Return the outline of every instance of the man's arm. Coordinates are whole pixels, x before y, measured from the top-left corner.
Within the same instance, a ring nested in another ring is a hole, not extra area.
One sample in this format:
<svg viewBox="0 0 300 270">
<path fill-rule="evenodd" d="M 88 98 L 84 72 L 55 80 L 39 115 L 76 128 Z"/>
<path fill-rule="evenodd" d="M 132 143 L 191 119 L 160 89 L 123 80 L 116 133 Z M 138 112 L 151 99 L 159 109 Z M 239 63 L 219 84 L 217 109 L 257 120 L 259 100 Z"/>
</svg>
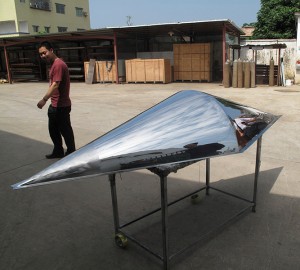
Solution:
<svg viewBox="0 0 300 270">
<path fill-rule="evenodd" d="M 44 105 L 45 105 L 47 101 L 51 96 L 53 92 L 57 89 L 58 89 L 60 82 L 53 82 L 50 86 L 48 90 L 42 99 L 38 102 L 37 107 L 40 109 L 42 109 Z"/>
</svg>

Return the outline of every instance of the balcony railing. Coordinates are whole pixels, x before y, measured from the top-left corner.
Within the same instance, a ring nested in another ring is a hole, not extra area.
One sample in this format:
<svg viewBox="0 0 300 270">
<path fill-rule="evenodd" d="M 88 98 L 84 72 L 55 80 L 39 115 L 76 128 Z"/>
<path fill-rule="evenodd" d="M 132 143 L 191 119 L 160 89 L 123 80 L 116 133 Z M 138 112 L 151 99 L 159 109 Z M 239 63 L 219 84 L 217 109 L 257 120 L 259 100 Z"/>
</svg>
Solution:
<svg viewBox="0 0 300 270">
<path fill-rule="evenodd" d="M 42 10 L 51 11 L 52 9 L 51 5 L 51 1 L 49 0 L 30 0 L 29 5 L 30 3 L 30 8 Z"/>
</svg>

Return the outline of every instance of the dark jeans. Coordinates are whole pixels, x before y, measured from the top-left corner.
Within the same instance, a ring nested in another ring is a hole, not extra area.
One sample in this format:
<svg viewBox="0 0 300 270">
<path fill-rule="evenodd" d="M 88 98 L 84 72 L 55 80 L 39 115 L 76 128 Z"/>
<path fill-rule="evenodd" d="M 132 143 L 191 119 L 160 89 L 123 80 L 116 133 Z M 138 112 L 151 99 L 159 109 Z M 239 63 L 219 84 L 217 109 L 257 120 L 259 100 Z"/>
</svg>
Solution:
<svg viewBox="0 0 300 270">
<path fill-rule="evenodd" d="M 64 140 L 67 147 L 67 152 L 71 153 L 71 152 L 75 151 L 75 145 L 73 129 L 72 128 L 70 118 L 71 107 L 59 107 L 55 108 L 50 105 L 48 109 L 48 123 L 49 133 L 54 145 L 53 153 L 60 154 L 64 153 L 62 142 L 62 136 Z"/>
</svg>

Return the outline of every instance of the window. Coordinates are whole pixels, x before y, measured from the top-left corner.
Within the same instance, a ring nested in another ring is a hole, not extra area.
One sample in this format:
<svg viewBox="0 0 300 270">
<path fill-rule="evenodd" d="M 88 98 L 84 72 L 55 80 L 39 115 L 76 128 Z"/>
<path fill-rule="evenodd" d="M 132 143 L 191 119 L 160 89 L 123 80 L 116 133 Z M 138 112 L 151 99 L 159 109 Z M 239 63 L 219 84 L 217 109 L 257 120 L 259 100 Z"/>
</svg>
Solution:
<svg viewBox="0 0 300 270">
<path fill-rule="evenodd" d="M 67 27 L 62 27 L 58 26 L 58 32 L 67 32 Z"/>
<path fill-rule="evenodd" d="M 25 3 L 25 0 L 20 0 L 20 3 Z"/>
<path fill-rule="evenodd" d="M 76 16 L 81 17 L 83 17 L 83 8 L 81 8 L 75 7 L 76 12 Z"/>
<path fill-rule="evenodd" d="M 30 8 L 35 9 L 51 11 L 51 5 L 50 0 L 29 0 Z"/>
<path fill-rule="evenodd" d="M 50 27 L 46 26 L 44 28 L 45 33 L 50 33 Z"/>
<path fill-rule="evenodd" d="M 35 25 L 32 25 L 33 29 L 33 32 L 37 32 L 35 33 L 39 32 L 39 26 Z"/>
<path fill-rule="evenodd" d="M 65 5 L 56 3 L 55 6 L 56 4 L 56 13 L 65 14 Z"/>
</svg>

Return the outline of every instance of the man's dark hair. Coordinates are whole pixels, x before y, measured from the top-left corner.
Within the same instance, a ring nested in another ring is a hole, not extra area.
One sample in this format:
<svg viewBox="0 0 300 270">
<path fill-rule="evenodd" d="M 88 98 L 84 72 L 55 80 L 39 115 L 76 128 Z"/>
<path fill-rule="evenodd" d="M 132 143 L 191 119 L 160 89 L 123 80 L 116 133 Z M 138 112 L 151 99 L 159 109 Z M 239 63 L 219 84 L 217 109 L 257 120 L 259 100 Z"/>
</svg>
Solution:
<svg viewBox="0 0 300 270">
<path fill-rule="evenodd" d="M 42 44 L 41 42 L 38 48 L 44 47 L 48 50 L 53 49 L 53 47 L 51 43 L 47 41 L 43 41 Z"/>
</svg>

